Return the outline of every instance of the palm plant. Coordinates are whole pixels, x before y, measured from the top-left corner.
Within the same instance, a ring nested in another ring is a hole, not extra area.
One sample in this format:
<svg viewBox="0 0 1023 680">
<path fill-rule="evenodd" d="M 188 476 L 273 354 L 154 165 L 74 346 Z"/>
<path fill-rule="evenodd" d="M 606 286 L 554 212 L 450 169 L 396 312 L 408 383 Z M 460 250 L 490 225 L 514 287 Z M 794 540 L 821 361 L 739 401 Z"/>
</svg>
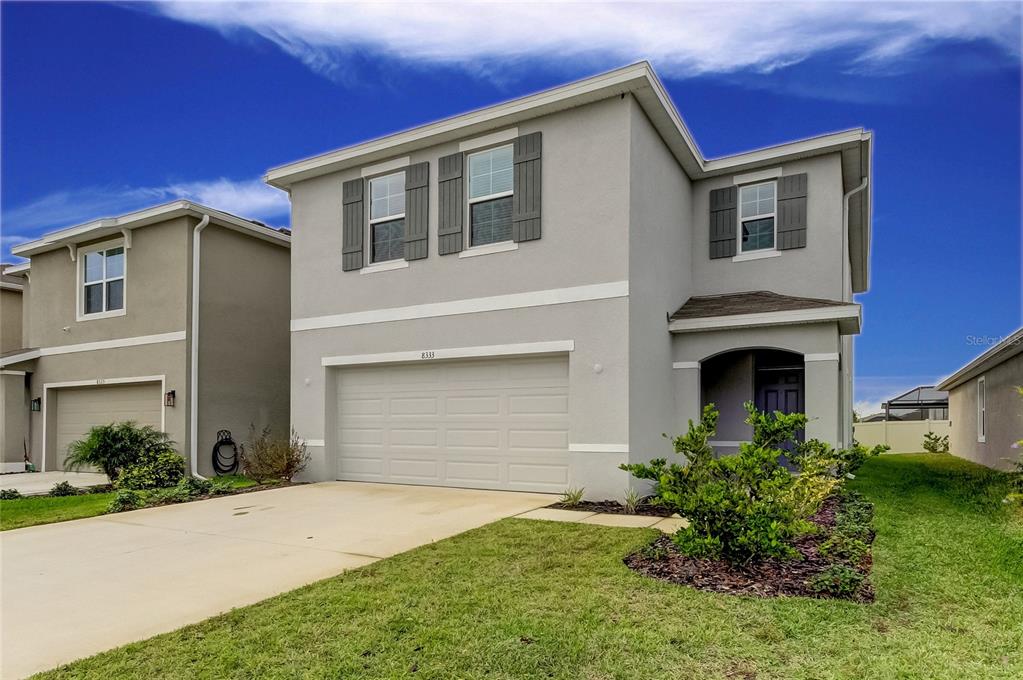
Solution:
<svg viewBox="0 0 1023 680">
<path fill-rule="evenodd" d="M 145 453 L 154 454 L 174 451 L 174 442 L 170 440 L 167 434 L 158 430 L 151 426 L 139 426 L 130 421 L 92 427 L 84 439 L 70 443 L 64 465 L 66 469 L 76 470 L 89 466 L 100 468 L 113 483 L 123 469 L 137 463 Z"/>
</svg>

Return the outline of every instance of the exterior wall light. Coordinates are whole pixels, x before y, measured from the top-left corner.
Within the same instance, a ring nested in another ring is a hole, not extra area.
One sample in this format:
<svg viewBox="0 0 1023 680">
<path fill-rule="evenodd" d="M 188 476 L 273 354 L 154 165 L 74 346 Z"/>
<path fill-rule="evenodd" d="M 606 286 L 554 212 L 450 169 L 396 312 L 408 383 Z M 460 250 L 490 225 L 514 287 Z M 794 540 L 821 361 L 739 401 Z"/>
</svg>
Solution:
<svg viewBox="0 0 1023 680">
<path fill-rule="evenodd" d="M 31 400 L 30 404 L 30 408 L 31 412 L 41 412 L 41 398 L 38 397 Z"/>
<path fill-rule="evenodd" d="M 171 390 L 166 392 L 164 400 L 164 405 L 170 407 L 175 407 L 175 399 L 176 395 L 175 390 Z"/>
</svg>

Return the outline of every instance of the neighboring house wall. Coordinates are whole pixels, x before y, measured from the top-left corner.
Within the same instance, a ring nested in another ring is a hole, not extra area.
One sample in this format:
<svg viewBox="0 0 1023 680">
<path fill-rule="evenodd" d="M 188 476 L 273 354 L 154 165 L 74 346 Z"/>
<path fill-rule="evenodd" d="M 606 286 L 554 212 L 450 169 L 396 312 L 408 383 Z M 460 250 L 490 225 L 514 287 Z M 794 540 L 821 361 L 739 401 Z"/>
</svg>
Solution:
<svg viewBox="0 0 1023 680">
<path fill-rule="evenodd" d="M 675 402 L 672 369 L 672 337 L 667 329 L 666 316 L 676 310 L 693 292 L 692 271 L 692 223 L 688 218 L 692 209 L 691 183 L 656 132 L 637 102 L 630 95 L 630 168 L 629 191 L 629 446 L 631 462 L 644 462 L 653 458 L 670 456 L 671 443 L 661 434 L 678 435 L 680 424 Z"/>
<path fill-rule="evenodd" d="M 999 469 L 1008 469 L 1012 461 L 1020 459 L 1021 450 L 1012 447 L 1014 443 L 1023 438 L 1023 399 L 1016 390 L 1017 386 L 1023 385 L 1023 354 L 1017 354 L 983 372 L 986 391 L 987 432 L 983 442 L 978 441 L 977 404 L 978 375 L 949 390 L 949 408 L 952 431 L 950 450 L 953 454 L 987 466 Z"/>
<path fill-rule="evenodd" d="M 229 429 L 238 445 L 249 439 L 250 426 L 260 430 L 269 425 L 275 438 L 286 438 L 289 433 L 289 379 L 290 319 L 289 250 L 211 223 L 201 234 L 198 407 L 198 458 L 200 475 L 213 475 L 212 452 L 218 430 Z"/>
<path fill-rule="evenodd" d="M 6 289 L 0 289 L 0 354 L 23 348 L 23 326 L 22 322 L 23 312 L 23 291 Z"/>
<path fill-rule="evenodd" d="M 22 470 L 25 451 L 29 441 L 28 423 L 27 377 L 23 372 L 2 370 L 0 376 L 0 427 L 0 472 L 13 472 Z"/>
</svg>

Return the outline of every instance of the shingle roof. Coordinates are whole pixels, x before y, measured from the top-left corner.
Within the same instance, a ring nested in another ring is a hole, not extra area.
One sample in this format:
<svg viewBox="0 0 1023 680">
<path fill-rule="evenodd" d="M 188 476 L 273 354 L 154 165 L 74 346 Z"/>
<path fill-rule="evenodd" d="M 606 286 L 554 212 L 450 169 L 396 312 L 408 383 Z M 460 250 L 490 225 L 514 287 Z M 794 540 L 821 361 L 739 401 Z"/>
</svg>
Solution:
<svg viewBox="0 0 1023 680">
<path fill-rule="evenodd" d="M 847 305 L 851 303 L 832 300 L 781 295 L 770 291 L 752 291 L 739 293 L 708 296 L 692 296 L 671 316 L 671 320 L 699 318 L 798 310 Z"/>
</svg>

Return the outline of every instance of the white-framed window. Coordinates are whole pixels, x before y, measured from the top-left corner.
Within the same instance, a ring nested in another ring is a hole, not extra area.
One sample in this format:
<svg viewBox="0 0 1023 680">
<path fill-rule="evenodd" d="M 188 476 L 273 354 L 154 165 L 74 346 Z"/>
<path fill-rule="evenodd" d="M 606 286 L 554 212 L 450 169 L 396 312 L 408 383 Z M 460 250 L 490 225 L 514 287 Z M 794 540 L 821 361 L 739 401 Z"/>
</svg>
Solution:
<svg viewBox="0 0 1023 680">
<path fill-rule="evenodd" d="M 405 172 L 398 172 L 369 180 L 370 208 L 369 231 L 370 263 L 378 263 L 404 258 L 405 216 Z"/>
<path fill-rule="evenodd" d="M 986 443 L 986 381 L 985 376 L 980 376 L 977 381 L 977 441 L 980 443 Z"/>
<path fill-rule="evenodd" d="M 513 145 L 505 145 L 470 154 L 468 159 L 469 188 L 468 192 L 469 236 L 469 247 L 479 246 L 512 240 L 513 164 Z"/>
<path fill-rule="evenodd" d="M 739 210 L 740 252 L 748 252 L 775 249 L 776 181 L 770 181 L 739 187 Z"/>
<path fill-rule="evenodd" d="M 123 241 L 115 241 L 77 249 L 77 259 L 78 264 L 78 319 L 83 320 L 121 315 L 125 313 L 126 257 Z"/>
</svg>

